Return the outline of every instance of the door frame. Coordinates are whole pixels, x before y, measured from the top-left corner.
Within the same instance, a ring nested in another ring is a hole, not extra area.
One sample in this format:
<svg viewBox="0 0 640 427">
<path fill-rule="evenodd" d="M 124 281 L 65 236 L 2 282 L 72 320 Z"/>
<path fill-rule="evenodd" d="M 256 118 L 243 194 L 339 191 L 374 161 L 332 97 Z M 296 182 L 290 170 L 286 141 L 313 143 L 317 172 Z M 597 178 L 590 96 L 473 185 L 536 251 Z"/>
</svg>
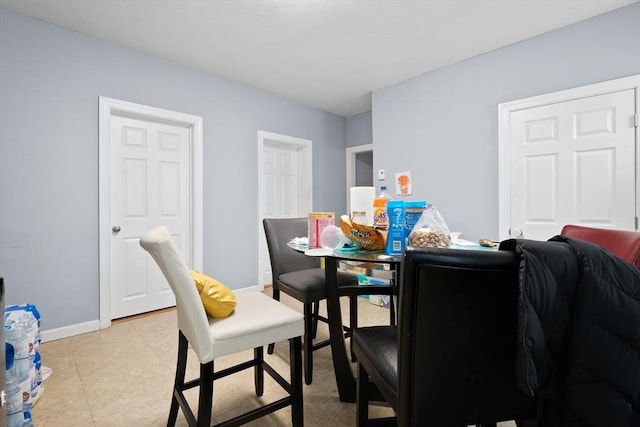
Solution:
<svg viewBox="0 0 640 427">
<path fill-rule="evenodd" d="M 640 174 L 637 170 L 640 166 L 640 129 L 638 125 L 638 118 L 640 102 L 640 74 L 626 77 L 541 95 L 498 104 L 499 133 L 498 138 L 499 160 L 498 172 L 499 224 L 499 240 L 509 239 L 511 194 L 510 164 L 511 139 L 510 134 L 511 125 L 510 118 L 512 113 L 522 110 L 594 96 L 631 89 L 635 90 L 635 99 L 636 107 L 635 116 L 636 162 L 636 218 L 640 210 Z"/>
<path fill-rule="evenodd" d="M 298 159 L 299 201 L 298 212 L 303 212 L 307 213 L 312 211 L 313 201 L 312 141 L 307 139 L 296 137 L 260 130 L 259 129 L 257 134 L 258 146 L 258 153 L 257 157 L 258 163 L 258 208 L 257 227 L 258 231 L 257 235 L 258 241 L 256 246 L 258 249 L 258 290 L 264 290 L 263 275 L 266 266 L 262 254 L 267 250 L 266 245 L 266 240 L 262 223 L 262 219 L 264 215 L 264 195 L 262 181 L 264 170 L 264 151 L 265 145 L 272 144 L 297 149 Z"/>
<path fill-rule="evenodd" d="M 187 127 L 190 131 L 190 178 L 191 192 L 190 196 L 191 212 L 190 226 L 191 260 L 194 269 L 202 270 L 203 260 L 203 123 L 202 117 L 100 96 L 99 101 L 99 255 L 99 285 L 100 329 L 111 327 L 111 229 L 112 223 L 110 209 L 110 132 L 112 116 L 129 116 L 148 121 L 161 122 Z"/>
<path fill-rule="evenodd" d="M 350 188 L 356 185 L 356 165 L 357 155 L 361 153 L 368 152 L 373 152 L 374 148 L 372 143 L 357 146 L 347 147 L 346 150 L 346 203 L 347 209 L 350 205 Z"/>
</svg>

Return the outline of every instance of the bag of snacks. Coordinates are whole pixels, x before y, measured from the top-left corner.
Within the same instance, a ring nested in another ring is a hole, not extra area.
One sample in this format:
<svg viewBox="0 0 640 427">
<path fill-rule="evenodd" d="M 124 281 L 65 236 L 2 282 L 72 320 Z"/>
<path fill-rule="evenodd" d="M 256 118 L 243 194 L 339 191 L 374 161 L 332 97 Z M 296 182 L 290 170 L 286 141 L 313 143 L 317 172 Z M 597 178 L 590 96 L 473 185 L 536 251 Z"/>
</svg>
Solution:
<svg viewBox="0 0 640 427">
<path fill-rule="evenodd" d="M 408 237 L 408 245 L 416 247 L 438 247 L 445 248 L 451 246 L 451 240 L 450 231 L 445 221 L 437 209 L 433 205 L 429 204 L 420 217 Z"/>
</svg>

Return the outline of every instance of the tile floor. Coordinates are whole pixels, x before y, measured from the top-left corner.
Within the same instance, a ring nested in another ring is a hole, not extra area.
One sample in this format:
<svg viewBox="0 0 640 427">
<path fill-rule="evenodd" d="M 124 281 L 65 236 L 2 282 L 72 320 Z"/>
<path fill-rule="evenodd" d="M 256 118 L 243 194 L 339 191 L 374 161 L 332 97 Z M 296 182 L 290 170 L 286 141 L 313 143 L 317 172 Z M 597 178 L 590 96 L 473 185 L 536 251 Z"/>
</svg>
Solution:
<svg viewBox="0 0 640 427">
<path fill-rule="evenodd" d="M 176 316 L 173 308 L 147 315 L 115 322 L 107 329 L 41 344 L 40 349 L 44 366 L 52 368 L 52 374 L 44 383 L 44 392 L 32 411 L 35 427 L 91 427 L 166 426 L 175 366 L 177 343 Z M 303 385 L 305 426 L 355 426 L 355 405 L 339 401 L 332 369 L 330 348 L 314 352 L 314 379 L 312 385 Z M 214 389 L 214 423 L 222 421 L 262 402 L 283 396 L 280 387 L 265 376 L 265 393 L 260 399 L 254 395 L 252 370 L 216 382 Z M 383 324 L 388 321 L 388 309 L 372 305 L 363 299 L 359 299 L 359 319 L 361 325 Z M 291 426 L 289 409 L 285 408 L 250 424 L 256 426 Z M 288 345 L 279 344 L 273 355 L 265 355 L 273 366 L 288 378 Z M 251 354 L 247 353 L 216 360 L 216 369 L 221 368 Z M 189 360 L 187 378 L 198 373 L 198 361 L 193 357 Z M 376 407 L 371 410 L 373 417 L 391 414 L 390 408 Z M 303 306 L 284 295 L 282 301 L 300 310 Z M 323 324 L 318 331 L 319 339 L 329 333 Z M 186 420 L 179 414 L 177 426 L 186 426 Z M 193 401 L 197 401 L 197 390 L 191 390 Z M 344 317 L 349 304 L 343 303 Z M 502 423 L 501 427 L 513 426 L 513 423 Z"/>
</svg>

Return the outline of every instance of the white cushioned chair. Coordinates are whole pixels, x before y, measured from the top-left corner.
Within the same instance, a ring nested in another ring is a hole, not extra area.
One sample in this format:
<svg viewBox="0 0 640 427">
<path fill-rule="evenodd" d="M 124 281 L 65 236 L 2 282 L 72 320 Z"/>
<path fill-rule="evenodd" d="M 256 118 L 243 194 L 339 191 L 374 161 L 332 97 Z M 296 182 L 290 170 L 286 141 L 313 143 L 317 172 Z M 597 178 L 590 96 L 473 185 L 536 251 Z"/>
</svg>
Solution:
<svg viewBox="0 0 640 427">
<path fill-rule="evenodd" d="M 140 244 L 154 258 L 175 294 L 179 335 L 177 365 L 171 406 L 167 426 L 175 426 L 178 408 L 181 408 L 190 426 L 209 427 L 211 422 L 213 387 L 213 381 L 252 367 L 255 371 L 254 377 L 256 395 L 261 396 L 263 392 L 265 371 L 287 391 L 287 396 L 217 425 L 238 425 L 246 423 L 290 405 L 293 426 L 303 426 L 302 378 L 301 357 L 301 337 L 304 331 L 304 319 L 302 314 L 259 292 L 237 293 L 237 306 L 232 314 L 225 318 L 214 318 L 207 315 L 186 264 L 176 247 L 169 231 L 165 226 L 158 226 L 141 237 Z M 288 382 L 263 359 L 263 346 L 283 340 L 290 340 L 290 382 Z M 254 348 L 254 359 L 214 373 L 214 358 Z M 185 376 L 188 348 L 190 344 L 200 362 L 200 377 L 185 383 Z M 198 413 L 196 418 L 183 392 L 194 387 L 199 387 Z"/>
</svg>

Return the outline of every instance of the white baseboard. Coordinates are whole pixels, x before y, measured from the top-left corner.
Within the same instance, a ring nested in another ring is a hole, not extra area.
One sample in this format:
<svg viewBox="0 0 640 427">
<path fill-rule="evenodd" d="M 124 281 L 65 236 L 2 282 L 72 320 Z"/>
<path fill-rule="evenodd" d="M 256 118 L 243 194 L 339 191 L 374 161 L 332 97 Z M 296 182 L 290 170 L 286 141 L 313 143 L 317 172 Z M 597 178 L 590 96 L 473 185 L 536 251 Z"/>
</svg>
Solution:
<svg viewBox="0 0 640 427">
<path fill-rule="evenodd" d="M 52 341 L 73 336 L 95 331 L 100 330 L 100 324 L 99 320 L 92 321 L 66 326 L 60 328 L 45 330 L 41 330 L 41 341 L 44 342 Z"/>
<path fill-rule="evenodd" d="M 233 289 L 234 294 L 235 293 L 254 292 L 261 292 L 264 290 L 263 286 L 259 285 L 254 285 L 256 286 L 251 286 L 243 288 L 235 289 Z"/>
<path fill-rule="evenodd" d="M 69 337 L 99 330 L 100 328 L 100 320 L 96 320 L 87 322 L 66 326 L 60 328 L 45 330 L 41 330 L 41 342 L 45 342 L 52 341 Z M 263 286 L 258 285 L 237 289 L 233 289 L 233 293 L 241 293 L 254 291 L 261 292 L 264 290 Z"/>
</svg>

